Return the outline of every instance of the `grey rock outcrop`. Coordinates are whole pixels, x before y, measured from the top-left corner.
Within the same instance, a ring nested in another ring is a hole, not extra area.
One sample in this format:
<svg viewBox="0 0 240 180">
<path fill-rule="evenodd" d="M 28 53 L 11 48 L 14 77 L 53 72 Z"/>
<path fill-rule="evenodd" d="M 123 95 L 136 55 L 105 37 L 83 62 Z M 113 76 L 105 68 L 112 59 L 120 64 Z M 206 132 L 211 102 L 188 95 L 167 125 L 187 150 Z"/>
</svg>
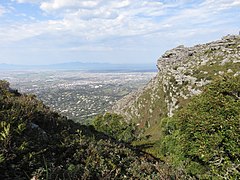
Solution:
<svg viewBox="0 0 240 180">
<path fill-rule="evenodd" d="M 229 35 L 224 37 L 220 40 L 192 47 L 185 47 L 182 45 L 166 52 L 157 60 L 157 66 L 159 71 L 156 77 L 151 80 L 143 89 L 128 95 L 119 101 L 113 106 L 112 111 L 116 113 L 121 114 L 128 120 L 131 120 L 138 123 L 141 127 L 154 125 L 163 117 L 172 116 L 177 109 L 183 106 L 187 103 L 189 98 L 202 92 L 204 86 L 205 86 L 215 78 L 218 76 L 222 76 L 226 74 L 233 75 L 239 74 L 240 70 L 240 35 Z"/>
</svg>

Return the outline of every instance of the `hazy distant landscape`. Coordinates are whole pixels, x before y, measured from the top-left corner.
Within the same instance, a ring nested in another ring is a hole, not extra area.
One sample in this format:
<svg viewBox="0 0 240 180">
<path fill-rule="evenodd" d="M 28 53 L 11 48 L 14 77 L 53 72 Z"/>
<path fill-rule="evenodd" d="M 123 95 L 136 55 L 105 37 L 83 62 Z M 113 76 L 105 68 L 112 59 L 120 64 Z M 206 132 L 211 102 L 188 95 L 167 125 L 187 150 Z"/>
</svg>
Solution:
<svg viewBox="0 0 240 180">
<path fill-rule="evenodd" d="M 129 64 L 103 63 L 92 63 L 74 62 L 71 62 L 67 63 L 50 64 L 44 65 L 23 65 L 11 64 L 1 63 L 0 66 L 0 70 L 7 70 L 7 71 L 11 70 L 16 71 L 14 70 L 23 71 L 31 71 L 35 70 L 39 71 L 44 70 L 50 71 L 55 70 L 69 71 L 74 70 L 78 71 L 97 72 L 111 72 L 109 71 L 116 72 L 157 72 L 157 70 L 156 65 L 152 63 L 146 64 Z"/>
<path fill-rule="evenodd" d="M 72 119 L 80 121 L 85 120 L 106 111 L 108 107 L 113 105 L 113 103 L 129 93 L 135 91 L 139 88 L 144 86 L 156 73 L 152 72 L 129 72 L 125 73 L 119 72 L 96 72 L 94 73 L 74 70 L 70 71 L 25 71 L 5 71 L 0 71 L 0 77 L 10 82 L 12 88 L 17 89 L 22 93 L 34 94 L 47 105 L 56 111 Z"/>
</svg>

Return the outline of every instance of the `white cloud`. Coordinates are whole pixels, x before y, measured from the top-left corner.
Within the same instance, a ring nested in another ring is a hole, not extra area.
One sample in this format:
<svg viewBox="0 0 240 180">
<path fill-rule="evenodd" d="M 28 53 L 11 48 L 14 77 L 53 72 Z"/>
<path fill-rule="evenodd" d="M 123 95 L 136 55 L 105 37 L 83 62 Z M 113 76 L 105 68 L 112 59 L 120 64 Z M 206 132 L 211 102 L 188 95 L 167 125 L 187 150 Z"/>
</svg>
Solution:
<svg viewBox="0 0 240 180">
<path fill-rule="evenodd" d="M 82 46 L 72 47 L 64 49 L 66 51 L 90 51 L 94 52 L 99 51 L 112 51 L 113 49 L 114 48 L 103 46 L 105 45 L 96 45 L 98 46 L 94 45 L 84 45 Z"/>
<path fill-rule="evenodd" d="M 7 12 L 6 8 L 0 5 L 0 16 L 1 16 L 5 13 Z"/>
<path fill-rule="evenodd" d="M 15 0 L 16 2 L 21 3 L 40 3 L 44 1 L 45 0 Z"/>
<path fill-rule="evenodd" d="M 80 0 L 82 1 L 76 0 L 51 0 L 53 1 L 45 2 L 41 3 L 41 4 L 40 8 L 45 11 L 49 12 L 60 9 L 65 8 L 93 8 L 97 6 L 99 2 L 98 0 Z"/>
<path fill-rule="evenodd" d="M 202 25 L 208 25 L 210 33 L 218 28 L 216 22 L 220 24 L 225 20 L 219 18 L 221 15 L 221 11 L 235 7 L 239 7 L 240 3 L 240 0 L 220 0 L 217 2 L 213 0 L 206 0 L 202 3 L 194 4 L 191 7 L 188 0 L 174 0 L 170 1 L 148 0 L 16 0 L 20 3 L 38 3 L 39 6 L 45 14 L 45 20 L 40 21 L 36 19 L 35 22 L 22 23 L 21 22 L 4 27 L 0 27 L 0 37 L 1 41 L 18 41 L 31 38 L 42 35 L 56 34 L 60 36 L 68 34 L 71 37 L 77 38 L 80 41 L 85 40 L 90 42 L 99 41 L 112 38 L 115 39 L 124 37 L 129 38 L 136 36 L 157 36 L 156 38 L 163 36 L 174 31 L 181 33 L 185 31 L 190 33 L 187 35 L 193 35 L 200 31 Z M 179 34 L 175 32 L 175 37 L 177 38 Z M 55 17 L 52 19 L 47 19 L 48 17 Z M 0 15 L 1 13 L 1 6 L 0 8 Z"/>
<path fill-rule="evenodd" d="M 124 8 L 130 5 L 131 4 L 130 0 L 121 0 L 123 1 L 113 2 L 112 3 L 112 8 Z"/>
<path fill-rule="evenodd" d="M 240 6 L 240 0 L 235 0 L 234 3 L 233 1 L 231 5 L 234 6 Z"/>
<path fill-rule="evenodd" d="M 217 11 L 231 8 L 232 7 L 240 7 L 240 0 L 218 0 L 217 2 L 214 0 L 206 0 L 200 5 L 204 7 L 206 7 L 204 8 L 211 10 L 209 9 Z"/>
</svg>

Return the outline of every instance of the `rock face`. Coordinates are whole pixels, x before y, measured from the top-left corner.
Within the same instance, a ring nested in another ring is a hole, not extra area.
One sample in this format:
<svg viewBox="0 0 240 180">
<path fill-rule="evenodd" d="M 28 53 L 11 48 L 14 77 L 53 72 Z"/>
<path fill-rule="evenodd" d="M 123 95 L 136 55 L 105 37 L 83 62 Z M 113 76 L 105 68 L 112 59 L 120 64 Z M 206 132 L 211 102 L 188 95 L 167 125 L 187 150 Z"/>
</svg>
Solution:
<svg viewBox="0 0 240 180">
<path fill-rule="evenodd" d="M 229 35 L 224 37 L 220 40 L 192 47 L 185 47 L 182 45 L 166 52 L 158 59 L 157 66 L 159 71 L 156 77 L 154 78 L 141 90 L 128 95 L 116 103 L 112 109 L 113 112 L 123 115 L 127 120 L 135 122 L 141 127 L 150 127 L 158 123 L 163 117 L 172 116 L 175 110 L 183 106 L 188 102 L 189 98 L 200 93 L 205 85 L 218 76 L 223 76 L 224 74 L 235 75 L 240 73 L 240 35 Z"/>
</svg>

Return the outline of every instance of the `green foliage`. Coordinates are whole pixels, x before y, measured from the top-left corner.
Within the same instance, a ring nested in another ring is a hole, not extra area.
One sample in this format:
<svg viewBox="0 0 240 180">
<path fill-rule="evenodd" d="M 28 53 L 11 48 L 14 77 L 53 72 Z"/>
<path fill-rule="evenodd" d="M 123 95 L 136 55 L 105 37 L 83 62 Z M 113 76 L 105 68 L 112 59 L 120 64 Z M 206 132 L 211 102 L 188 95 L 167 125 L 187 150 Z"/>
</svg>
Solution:
<svg viewBox="0 0 240 180">
<path fill-rule="evenodd" d="M 95 118 L 93 121 L 93 125 L 95 129 L 101 132 L 105 133 L 110 136 L 118 140 L 119 141 L 131 142 L 132 141 L 135 139 L 135 125 L 131 123 L 127 123 L 122 116 L 115 114 L 106 113 L 105 115 L 100 115 L 96 117 Z"/>
<path fill-rule="evenodd" d="M 207 86 L 202 94 L 192 98 L 190 103 L 171 118 L 167 118 L 162 121 L 162 126 L 163 136 L 157 145 L 159 148 L 159 156 L 169 162 L 173 164 L 178 168 L 183 170 L 192 176 L 202 179 L 240 179 L 240 145 L 240 76 L 235 77 L 223 77 L 216 80 L 208 86 Z"/>
<path fill-rule="evenodd" d="M 91 126 L 81 125 L 65 118 L 52 111 L 33 96 L 21 95 L 16 91 L 10 90 L 8 82 L 0 81 L 0 179 L 90 179 L 169 179 L 176 176 L 167 166 L 139 150 L 134 148 L 128 144 L 115 140 L 103 133 L 97 131 Z M 106 120 L 115 120 L 108 123 L 111 125 L 106 130 L 113 135 L 117 135 L 116 139 L 130 141 L 132 137 L 132 129 L 131 125 L 124 123 L 120 117 L 113 115 L 102 116 Z"/>
</svg>

